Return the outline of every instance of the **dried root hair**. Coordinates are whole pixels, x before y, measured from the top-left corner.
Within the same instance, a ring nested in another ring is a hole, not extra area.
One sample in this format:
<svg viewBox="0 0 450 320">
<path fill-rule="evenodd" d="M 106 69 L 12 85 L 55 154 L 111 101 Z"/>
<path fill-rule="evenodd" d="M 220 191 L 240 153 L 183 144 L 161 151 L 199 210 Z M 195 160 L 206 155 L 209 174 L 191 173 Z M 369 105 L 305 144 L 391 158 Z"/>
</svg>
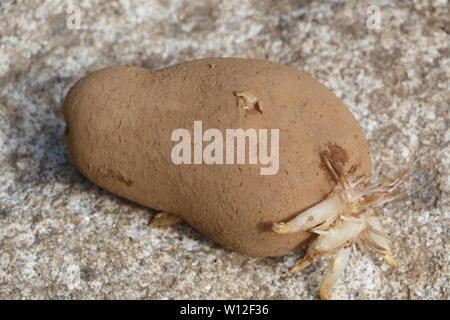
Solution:
<svg viewBox="0 0 450 320">
<path fill-rule="evenodd" d="M 305 256 L 297 265 L 292 268 L 290 272 L 296 272 L 316 262 L 319 256 L 330 253 L 335 253 L 320 286 L 320 298 L 328 299 L 330 290 L 343 273 L 350 256 L 350 247 L 356 244 L 365 252 L 365 248 L 369 248 L 381 256 L 391 266 L 396 268 L 397 264 L 394 259 L 389 244 L 389 237 L 382 229 L 381 223 L 374 209 L 386 203 L 402 197 L 404 193 L 395 194 L 396 189 L 407 179 L 408 170 L 394 178 L 385 179 L 374 184 L 370 184 L 371 176 L 354 177 L 354 167 L 347 174 L 338 163 L 333 163 L 326 153 L 322 153 L 321 157 L 330 174 L 336 182 L 336 185 L 326 199 L 301 213 L 286 223 L 280 222 L 272 225 L 272 232 L 279 234 L 285 234 L 303 231 L 308 231 L 317 235 L 311 242 Z"/>
</svg>

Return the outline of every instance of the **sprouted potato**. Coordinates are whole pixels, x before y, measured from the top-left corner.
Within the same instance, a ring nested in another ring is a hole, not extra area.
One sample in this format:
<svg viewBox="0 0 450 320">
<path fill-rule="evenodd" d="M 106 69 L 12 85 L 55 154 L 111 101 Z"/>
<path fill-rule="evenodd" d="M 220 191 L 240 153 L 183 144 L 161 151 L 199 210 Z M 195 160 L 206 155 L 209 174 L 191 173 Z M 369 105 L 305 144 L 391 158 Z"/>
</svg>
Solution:
<svg viewBox="0 0 450 320">
<path fill-rule="evenodd" d="M 349 247 L 355 243 L 372 248 L 392 266 L 395 262 L 374 208 L 396 197 L 391 194 L 403 180 L 405 176 L 370 185 L 371 165 L 369 146 L 359 125 L 345 105 L 327 88 L 304 73 L 280 64 L 257 60 L 225 58 L 208 58 L 180 64 L 156 71 L 127 66 L 111 67 L 92 73 L 75 84 L 68 93 L 64 105 L 64 116 L 67 124 L 66 139 L 70 155 L 78 169 L 91 181 L 120 196 L 159 211 L 151 225 L 165 227 L 182 220 L 226 248 L 248 255 L 262 257 L 283 255 L 299 247 L 314 233 L 305 258 L 292 271 L 299 270 L 312 263 L 322 254 L 333 253 L 334 257 L 321 285 L 320 296 L 327 299 L 331 287 L 338 279 L 349 258 Z M 236 133 L 240 130 L 246 134 L 243 146 L 228 133 Z"/>
</svg>

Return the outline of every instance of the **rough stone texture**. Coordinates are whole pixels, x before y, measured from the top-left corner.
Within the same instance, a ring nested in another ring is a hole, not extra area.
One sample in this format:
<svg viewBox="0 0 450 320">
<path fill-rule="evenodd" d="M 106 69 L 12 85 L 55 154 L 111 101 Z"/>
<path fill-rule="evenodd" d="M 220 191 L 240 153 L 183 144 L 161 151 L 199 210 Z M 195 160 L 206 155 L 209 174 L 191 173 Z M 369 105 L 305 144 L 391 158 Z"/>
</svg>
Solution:
<svg viewBox="0 0 450 320">
<path fill-rule="evenodd" d="M 450 27 L 448 1 L 185 1 L 77 1 L 81 15 L 81 29 L 71 30 L 66 27 L 66 1 L 1 1 L 0 6 L 0 298 L 142 298 L 157 299 L 188 298 L 314 299 L 327 264 L 325 259 L 292 276 L 287 271 L 305 251 L 301 250 L 280 258 L 260 259 L 246 257 L 223 249 L 183 223 L 167 230 L 150 229 L 146 226 L 153 214 L 152 210 L 135 205 L 100 189 L 80 175 L 72 165 L 63 142 L 62 100 L 67 90 L 83 75 L 109 65 L 130 64 L 154 69 L 205 56 L 230 56 L 267 59 L 302 69 L 326 85 L 347 104 L 363 127 L 371 146 L 374 173 L 380 177 L 394 175 L 407 168 L 412 169 L 405 198 L 384 208 L 383 224 L 394 239 L 393 251 L 400 263 L 398 271 L 390 269 L 371 253 L 362 259 L 353 255 L 344 279 L 336 285 L 331 297 L 349 299 L 449 299 L 449 202 L 450 180 L 449 125 Z M 367 7 L 377 3 L 382 11 L 380 30 L 367 29 Z"/>
</svg>

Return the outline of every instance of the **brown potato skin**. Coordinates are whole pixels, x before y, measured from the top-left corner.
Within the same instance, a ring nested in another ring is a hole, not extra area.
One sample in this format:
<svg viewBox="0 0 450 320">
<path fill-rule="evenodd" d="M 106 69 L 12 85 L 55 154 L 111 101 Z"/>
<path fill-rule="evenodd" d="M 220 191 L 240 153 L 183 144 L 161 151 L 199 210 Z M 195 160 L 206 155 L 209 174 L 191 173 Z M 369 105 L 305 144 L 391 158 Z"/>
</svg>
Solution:
<svg viewBox="0 0 450 320">
<path fill-rule="evenodd" d="M 77 168 L 90 180 L 113 193 L 143 205 L 177 215 L 208 237 L 225 247 L 238 252 L 259 257 L 283 255 L 302 244 L 310 234 L 304 232 L 288 235 L 275 235 L 270 230 L 272 223 L 289 219 L 325 198 L 335 183 L 321 161 L 320 152 L 327 150 L 349 170 L 352 165 L 357 167 L 356 174 L 369 175 L 371 169 L 369 146 L 359 125 L 345 105 L 327 88 L 304 73 L 280 64 L 258 60 L 227 58 L 208 58 L 180 64 L 157 71 L 128 66 L 110 67 L 93 73 L 77 82 L 69 91 L 64 101 L 64 117 L 67 124 L 66 139 L 69 152 Z M 171 151 L 176 142 L 171 142 L 171 132 L 178 128 L 187 128 L 193 137 L 193 120 L 203 120 L 203 132 L 209 128 L 219 128 L 224 135 L 227 128 L 280 129 L 279 148 L 280 167 L 277 174 L 270 176 L 260 175 L 260 165 L 174 165 L 171 160 Z M 263 107 L 263 113 L 253 112 L 245 114 L 239 106 L 235 92 L 248 91 L 257 97 Z"/>
</svg>

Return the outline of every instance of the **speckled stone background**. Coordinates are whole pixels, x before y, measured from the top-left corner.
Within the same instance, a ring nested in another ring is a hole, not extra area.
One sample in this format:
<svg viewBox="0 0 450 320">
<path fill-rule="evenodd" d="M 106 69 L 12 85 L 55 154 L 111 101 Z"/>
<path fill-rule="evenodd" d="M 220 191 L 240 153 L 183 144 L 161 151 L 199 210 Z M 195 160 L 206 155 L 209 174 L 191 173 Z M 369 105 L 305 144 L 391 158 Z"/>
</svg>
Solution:
<svg viewBox="0 0 450 320">
<path fill-rule="evenodd" d="M 371 146 L 374 173 L 381 177 L 394 175 L 407 168 L 412 169 L 405 198 L 384 208 L 383 225 L 394 239 L 393 251 L 400 264 L 399 270 L 392 270 L 373 254 L 360 258 L 353 255 L 344 277 L 332 292 L 332 298 L 353 299 L 449 299 L 449 218 L 450 164 L 449 139 L 450 16 L 447 1 L 283 1 L 183 1 L 167 0 L 145 1 L 73 1 L 80 11 L 80 29 L 70 29 L 73 18 L 67 11 L 69 1 L 0 1 L 0 298 L 66 299 L 77 298 L 197 299 L 214 298 L 285 299 L 316 299 L 319 284 L 328 260 L 324 259 L 293 276 L 287 271 L 305 252 L 300 250 L 283 257 L 263 259 L 251 258 L 225 250 L 183 223 L 166 230 L 147 228 L 154 211 L 126 201 L 97 187 L 77 172 L 70 160 L 62 138 L 64 127 L 62 104 L 66 92 L 81 77 L 106 65 L 129 64 L 155 69 L 204 56 L 230 56 L 267 59 L 302 69 L 326 85 L 345 102 L 362 125 Z M 379 5 L 381 22 L 379 30 L 367 28 L 368 6 Z"/>
</svg>

